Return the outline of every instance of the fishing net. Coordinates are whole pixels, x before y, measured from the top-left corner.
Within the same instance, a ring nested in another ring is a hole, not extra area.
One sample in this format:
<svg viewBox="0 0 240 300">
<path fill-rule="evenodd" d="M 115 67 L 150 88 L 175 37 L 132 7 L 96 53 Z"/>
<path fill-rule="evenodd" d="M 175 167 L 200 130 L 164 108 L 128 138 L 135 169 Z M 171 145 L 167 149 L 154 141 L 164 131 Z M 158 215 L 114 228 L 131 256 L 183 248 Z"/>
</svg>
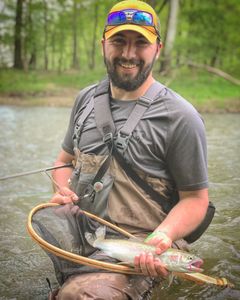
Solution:
<svg viewBox="0 0 240 300">
<path fill-rule="evenodd" d="M 60 205 L 48 203 L 37 206 L 30 212 L 27 227 L 28 231 L 31 236 L 46 252 L 52 261 L 55 270 L 57 281 L 61 284 L 71 275 L 87 272 L 93 272 L 105 270 L 107 272 L 117 272 L 129 274 L 136 274 L 133 268 L 116 264 L 117 261 L 107 256 L 101 251 L 94 248 L 88 243 L 85 237 L 86 232 L 95 234 L 97 228 L 101 226 L 105 226 L 106 230 L 105 238 L 118 238 L 125 239 L 133 236 L 132 235 L 116 226 L 98 217 L 80 209 L 77 205 L 68 204 L 66 205 Z"/>
<path fill-rule="evenodd" d="M 96 230 L 101 226 L 106 226 L 105 238 L 117 238 L 123 239 L 134 238 L 131 234 L 113 224 L 94 215 L 82 210 L 76 205 L 69 204 L 65 205 L 59 205 L 52 203 L 45 203 L 33 208 L 28 217 L 27 229 L 30 235 L 46 252 L 50 258 L 53 264 L 58 282 L 61 286 L 67 279 L 70 275 L 94 272 L 115 272 L 127 274 L 132 274 L 143 275 L 142 273 L 138 273 L 131 267 L 117 264 L 118 261 L 105 255 L 104 253 L 91 246 L 87 241 L 85 237 L 85 231 L 95 235 Z M 173 272 L 176 276 L 201 284 L 206 282 L 224 287 L 228 286 L 233 287 L 231 283 L 224 278 L 215 278 L 199 273 L 185 273 Z"/>
</svg>

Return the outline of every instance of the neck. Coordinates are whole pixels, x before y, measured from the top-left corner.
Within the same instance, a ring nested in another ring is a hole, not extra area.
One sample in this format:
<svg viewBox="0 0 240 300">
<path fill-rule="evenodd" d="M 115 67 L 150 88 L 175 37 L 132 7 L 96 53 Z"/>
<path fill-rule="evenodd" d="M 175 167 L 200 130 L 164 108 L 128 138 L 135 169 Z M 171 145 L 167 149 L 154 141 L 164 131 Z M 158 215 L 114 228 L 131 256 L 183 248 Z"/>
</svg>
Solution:
<svg viewBox="0 0 240 300">
<path fill-rule="evenodd" d="M 154 79 L 151 74 L 142 85 L 137 89 L 133 91 L 128 91 L 121 89 L 118 88 L 112 85 L 111 81 L 110 84 L 112 96 L 113 98 L 121 100 L 132 100 L 137 99 L 145 94 L 145 93 L 155 80 Z"/>
</svg>

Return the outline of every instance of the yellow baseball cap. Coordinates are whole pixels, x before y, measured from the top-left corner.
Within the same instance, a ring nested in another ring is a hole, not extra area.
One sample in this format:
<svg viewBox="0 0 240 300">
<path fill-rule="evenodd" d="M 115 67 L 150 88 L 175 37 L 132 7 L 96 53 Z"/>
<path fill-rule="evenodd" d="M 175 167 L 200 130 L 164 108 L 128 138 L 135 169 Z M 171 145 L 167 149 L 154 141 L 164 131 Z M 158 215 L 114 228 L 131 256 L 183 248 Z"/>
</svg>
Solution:
<svg viewBox="0 0 240 300">
<path fill-rule="evenodd" d="M 122 31 L 126 30 L 130 30 L 135 31 L 141 34 L 152 43 L 156 42 L 156 39 L 161 37 L 159 32 L 160 28 L 160 24 L 159 19 L 156 13 L 152 7 L 148 4 L 142 1 L 136 0 L 125 0 L 127 1 L 122 1 L 113 6 L 109 12 L 105 26 L 104 33 L 104 38 L 108 39 L 115 34 Z"/>
</svg>

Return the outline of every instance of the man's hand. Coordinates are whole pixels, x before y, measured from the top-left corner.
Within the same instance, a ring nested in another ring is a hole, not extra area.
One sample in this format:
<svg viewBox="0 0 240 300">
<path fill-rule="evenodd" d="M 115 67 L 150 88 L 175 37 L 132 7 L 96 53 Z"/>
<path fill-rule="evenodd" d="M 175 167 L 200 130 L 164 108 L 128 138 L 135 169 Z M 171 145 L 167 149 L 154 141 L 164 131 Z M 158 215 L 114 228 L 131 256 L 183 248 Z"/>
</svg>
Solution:
<svg viewBox="0 0 240 300">
<path fill-rule="evenodd" d="M 69 203 L 73 203 L 79 200 L 78 196 L 71 190 L 69 188 L 65 187 L 63 187 L 53 195 L 52 199 L 49 201 L 52 203 L 65 204 Z"/>
<path fill-rule="evenodd" d="M 172 242 L 171 238 L 169 238 L 167 234 L 161 231 L 157 230 L 156 230 L 150 234 L 145 240 L 144 242 L 148 244 L 152 245 L 156 247 L 156 254 L 158 254 L 158 255 L 170 248 L 172 244 Z"/>
<path fill-rule="evenodd" d="M 142 271 L 143 274 L 147 276 L 155 277 L 162 276 L 160 277 L 165 277 L 168 275 L 168 271 L 166 269 L 164 265 L 159 258 L 154 258 L 154 256 L 150 253 L 143 253 L 140 255 L 135 257 L 134 263 L 135 265 L 135 270 L 138 271 Z M 153 233 L 148 236 L 145 240 L 146 243 L 153 245 L 156 247 L 156 254 L 158 255 L 170 248 L 172 244 L 172 240 L 163 232 L 159 231 L 154 231 Z"/>
</svg>

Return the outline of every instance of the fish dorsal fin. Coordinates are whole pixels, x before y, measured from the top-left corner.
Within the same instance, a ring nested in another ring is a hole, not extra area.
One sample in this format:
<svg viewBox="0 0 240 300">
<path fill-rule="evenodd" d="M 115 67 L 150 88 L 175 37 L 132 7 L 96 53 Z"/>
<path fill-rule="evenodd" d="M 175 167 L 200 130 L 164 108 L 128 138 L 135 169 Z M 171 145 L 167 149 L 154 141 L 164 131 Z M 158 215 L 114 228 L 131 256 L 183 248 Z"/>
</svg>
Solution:
<svg viewBox="0 0 240 300">
<path fill-rule="evenodd" d="M 143 243 L 144 241 L 144 239 L 139 237 L 133 236 L 129 238 L 128 241 L 133 242 Z"/>
</svg>

